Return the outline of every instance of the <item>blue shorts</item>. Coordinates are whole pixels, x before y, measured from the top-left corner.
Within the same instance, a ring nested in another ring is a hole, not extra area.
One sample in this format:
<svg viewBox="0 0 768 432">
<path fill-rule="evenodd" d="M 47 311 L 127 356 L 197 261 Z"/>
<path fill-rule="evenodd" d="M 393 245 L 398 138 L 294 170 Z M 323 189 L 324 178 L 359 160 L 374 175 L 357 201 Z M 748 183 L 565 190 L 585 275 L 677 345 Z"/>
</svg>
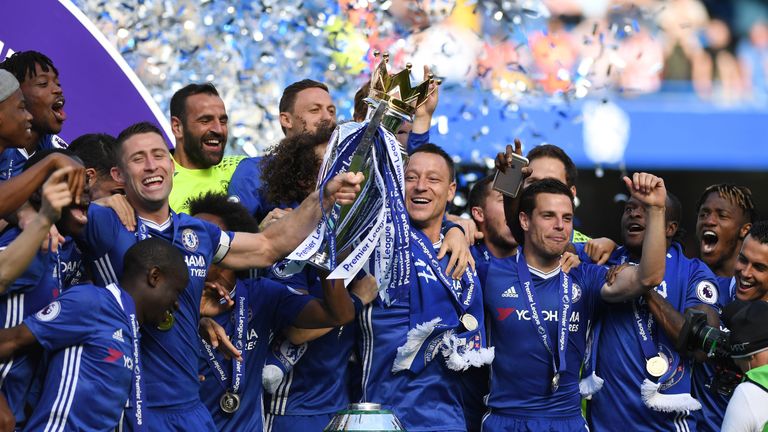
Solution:
<svg viewBox="0 0 768 432">
<path fill-rule="evenodd" d="M 265 432 L 289 432 L 304 431 L 321 432 L 331 421 L 335 413 L 312 415 L 279 415 L 267 414 L 265 418 Z"/>
<path fill-rule="evenodd" d="M 590 431 L 584 418 L 580 416 L 560 418 L 542 418 L 515 416 L 500 414 L 489 410 L 483 418 L 482 427 L 481 432 L 581 432 Z"/>
<path fill-rule="evenodd" d="M 177 432 L 205 432 L 216 431 L 217 428 L 207 408 L 198 400 L 194 405 L 179 408 L 163 409 L 154 408 L 150 409 L 144 408 L 144 419 L 145 429 L 152 431 Z M 123 422 L 124 428 L 121 430 L 128 431 L 132 431 L 131 425 L 124 420 Z"/>
</svg>

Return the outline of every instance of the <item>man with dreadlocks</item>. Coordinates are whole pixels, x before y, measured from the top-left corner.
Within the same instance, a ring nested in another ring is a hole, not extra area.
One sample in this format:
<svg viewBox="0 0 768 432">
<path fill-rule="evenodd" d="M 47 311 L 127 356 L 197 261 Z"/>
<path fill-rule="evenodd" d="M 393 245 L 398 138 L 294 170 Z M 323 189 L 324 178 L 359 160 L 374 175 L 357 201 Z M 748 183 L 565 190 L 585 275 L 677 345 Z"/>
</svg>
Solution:
<svg viewBox="0 0 768 432">
<path fill-rule="evenodd" d="M 748 234 L 755 219 L 755 210 L 750 189 L 745 187 L 731 184 L 716 184 L 706 188 L 697 203 L 696 237 L 700 245 L 700 257 L 709 267 L 716 276 L 722 305 L 726 305 L 732 301 L 735 295 L 736 283 L 734 276 L 736 263 L 745 238 Z M 729 398 L 707 388 L 716 372 L 707 362 L 694 365 L 693 380 L 693 394 L 702 404 L 702 410 L 696 413 L 698 431 L 719 431 L 722 423 Z"/>
<path fill-rule="evenodd" d="M 592 366 L 596 374 L 603 379 L 602 389 L 593 393 L 589 409 L 589 426 L 596 430 L 617 430 L 629 424 L 637 431 L 678 430 L 695 430 L 695 421 L 689 413 L 702 407 L 690 394 L 692 361 L 681 356 L 674 350 L 683 323 L 674 319 L 690 307 L 707 313 L 710 324 L 717 324 L 718 293 L 715 277 L 702 261 L 685 257 L 679 240 L 681 236 L 679 226 L 682 212 L 679 200 L 668 192 L 665 213 L 665 232 L 667 247 L 664 279 L 659 285 L 634 301 L 617 304 L 605 309 L 595 328 Z M 626 203 L 621 220 L 623 246 L 616 249 L 608 260 L 609 265 L 636 263 L 640 259 L 645 238 L 647 214 L 636 199 L 632 198 Z"/>
<path fill-rule="evenodd" d="M 0 180 L 6 180 L 21 173 L 27 159 L 39 149 L 66 148 L 68 144 L 58 136 L 67 117 L 63 109 L 65 101 L 59 79 L 59 73 L 50 58 L 37 51 L 21 51 L 13 54 L 0 64 L 0 68 L 8 71 L 14 75 L 20 84 L 21 91 L 26 102 L 26 108 L 32 116 L 31 125 L 32 139 L 22 148 L 13 148 L 5 149 L 0 156 Z"/>
</svg>

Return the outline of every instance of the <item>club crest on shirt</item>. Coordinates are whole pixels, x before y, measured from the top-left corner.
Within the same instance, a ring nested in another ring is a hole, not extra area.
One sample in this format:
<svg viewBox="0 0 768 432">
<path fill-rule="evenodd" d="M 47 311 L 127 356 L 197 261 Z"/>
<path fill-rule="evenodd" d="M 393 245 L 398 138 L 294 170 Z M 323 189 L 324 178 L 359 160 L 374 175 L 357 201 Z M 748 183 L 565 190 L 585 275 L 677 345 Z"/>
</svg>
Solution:
<svg viewBox="0 0 768 432">
<path fill-rule="evenodd" d="M 196 251 L 199 245 L 199 240 L 197 234 L 191 229 L 188 228 L 182 231 L 182 243 L 186 249 L 192 252 Z"/>
<path fill-rule="evenodd" d="M 59 314 L 61 310 L 61 306 L 59 301 L 54 301 L 36 313 L 35 317 L 40 321 L 46 322 L 54 320 Z"/>
<path fill-rule="evenodd" d="M 710 282 L 705 280 L 699 282 L 696 287 L 697 298 L 703 302 L 711 305 L 716 303 L 718 299 L 718 291 L 716 287 Z"/>
<path fill-rule="evenodd" d="M 573 304 L 577 303 L 580 299 L 582 294 L 582 290 L 580 286 L 574 283 L 572 286 L 572 296 L 571 301 Z"/>
</svg>

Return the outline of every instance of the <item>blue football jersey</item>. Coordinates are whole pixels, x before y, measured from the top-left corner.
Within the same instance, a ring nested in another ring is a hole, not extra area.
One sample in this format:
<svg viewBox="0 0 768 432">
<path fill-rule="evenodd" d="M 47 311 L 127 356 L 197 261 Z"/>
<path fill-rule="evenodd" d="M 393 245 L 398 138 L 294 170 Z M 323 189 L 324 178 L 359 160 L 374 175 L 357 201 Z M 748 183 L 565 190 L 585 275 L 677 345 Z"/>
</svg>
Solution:
<svg viewBox="0 0 768 432">
<path fill-rule="evenodd" d="M 34 152 L 30 154 L 23 148 L 7 148 L 0 153 L 0 181 L 7 180 L 21 173 L 27 160 Z M 67 148 L 68 144 L 57 135 L 49 134 L 41 137 L 37 146 L 37 150 L 45 150 L 57 148 Z"/>
<path fill-rule="evenodd" d="M 568 312 L 569 336 L 565 352 L 566 368 L 560 376 L 559 389 L 553 393 L 551 389 L 551 381 L 553 377 L 553 356 L 546 349 L 531 322 L 531 314 L 525 299 L 526 293 L 518 280 L 517 255 L 503 259 L 492 259 L 487 269 L 481 275 L 488 327 L 489 346 L 495 346 L 496 356 L 491 366 L 490 393 L 487 399 L 487 407 L 511 416 L 554 418 L 580 416 L 580 399 L 579 386 L 580 370 L 585 351 L 588 331 L 596 312 L 602 303 L 600 291 L 605 281 L 606 270 L 602 267 L 589 264 L 582 264 L 568 273 L 572 281 L 571 306 Z M 553 350 L 557 345 L 558 321 L 561 310 L 560 281 L 560 267 L 545 274 L 529 266 L 538 310 L 546 327 Z"/>
<path fill-rule="evenodd" d="M 273 281 L 261 278 L 237 281 L 248 293 L 248 304 L 246 342 L 242 350 L 246 368 L 240 394 L 241 402 L 240 407 L 234 414 L 228 414 L 222 411 L 219 405 L 219 400 L 224 393 L 226 384 L 221 382 L 218 375 L 214 373 L 207 358 L 213 354 L 230 381 L 232 376 L 232 360 L 225 360 L 217 350 L 208 351 L 204 344 L 201 345 L 199 364 L 200 374 L 206 377 L 200 387 L 200 398 L 210 411 L 219 431 L 244 431 L 259 432 L 263 430 L 262 417 L 262 370 L 269 348 L 270 334 L 289 326 L 312 298 Z M 231 339 L 235 333 L 235 312 L 228 312 L 214 318 L 227 332 Z"/>
<path fill-rule="evenodd" d="M 8 289 L 0 298 L 0 321 L 5 329 L 20 324 L 22 320 L 46 306 L 65 289 L 72 285 L 83 282 L 84 276 L 80 252 L 73 240 L 68 237 L 66 242 L 60 246 L 58 252 L 38 253 L 26 270 Z M 18 425 L 23 425 L 25 418 L 23 407 L 31 385 L 39 359 L 35 353 L 20 355 L 4 363 L 0 363 L 0 389 L 6 398 Z M 11 228 L 0 234 L 0 250 L 5 249 L 21 232 L 16 228 Z"/>
<path fill-rule="evenodd" d="M 125 309 L 133 309 L 131 297 L 114 285 L 104 288 L 88 284 L 72 286 L 58 298 L 40 311 L 23 321 L 49 356 L 43 388 L 39 401 L 27 423 L 24 431 L 69 431 L 73 430 L 106 431 L 114 429 L 118 424 L 125 402 L 129 397 L 133 373 L 133 336 L 130 319 Z"/>
<path fill-rule="evenodd" d="M 146 404 L 147 408 L 162 408 L 188 406 L 199 399 L 198 358 L 198 337 L 199 307 L 207 271 L 210 264 L 219 262 L 227 252 L 233 234 L 222 231 L 216 226 L 183 213 L 173 215 L 162 225 L 140 219 L 136 232 L 130 232 L 122 224 L 113 210 L 93 205 L 88 210 L 88 224 L 79 240 L 88 261 L 92 263 L 97 284 L 107 284 L 117 280 L 122 273 L 123 258 L 127 250 L 139 241 L 139 232 L 145 229 L 148 236 L 162 238 L 174 244 L 185 256 L 190 278 L 190 283 L 179 297 L 180 309 L 174 313 L 175 322 L 168 332 L 154 327 L 142 326 L 141 356 L 146 379 L 145 390 L 147 394 Z"/>
<path fill-rule="evenodd" d="M 245 207 L 259 222 L 272 210 L 277 207 L 267 200 L 266 193 L 262 185 L 261 170 L 262 156 L 243 159 L 233 174 L 229 186 L 228 191 L 229 199 L 239 203 Z M 294 207 L 297 205 L 291 205 L 288 207 Z"/>
<path fill-rule="evenodd" d="M 650 409 L 642 401 L 640 387 L 646 376 L 646 359 L 642 351 L 633 314 L 633 300 L 611 305 L 603 310 L 596 356 L 596 374 L 605 380 L 602 389 L 593 396 L 590 405 L 590 424 L 597 430 L 619 430 L 629 425 L 636 431 L 681 430 L 695 430 L 695 423 L 690 415 L 683 413 L 664 413 Z M 654 289 L 661 295 L 679 312 L 683 313 L 687 308 L 704 304 L 719 308 L 719 297 L 714 276 L 704 263 L 697 259 L 687 259 L 678 244 L 674 244 L 667 251 L 664 281 Z M 686 394 L 691 392 L 691 360 L 681 359 L 671 376 L 661 384 L 661 392 L 665 394 Z M 659 327 L 653 334 L 660 352 L 668 359 L 677 358 L 673 354 L 674 346 Z M 607 264 L 611 265 L 628 261 L 626 250 L 621 246 L 615 251 Z M 642 301 L 638 300 L 641 311 L 648 309 Z"/>
<path fill-rule="evenodd" d="M 700 432 L 716 432 L 720 431 L 722 423 L 729 400 L 730 399 L 707 387 L 715 373 L 713 367 L 708 363 L 703 363 L 695 362 L 693 365 L 693 374 L 692 378 L 693 384 L 692 393 L 695 398 L 701 402 L 703 408 L 693 413 L 697 423 L 697 430 Z M 734 299 L 735 293 L 735 277 L 724 277 L 716 276 L 718 285 L 720 304 L 724 307 Z M 722 322 L 720 328 L 724 330 Z"/>
<path fill-rule="evenodd" d="M 306 350 L 298 361 L 285 377 L 273 395 L 267 395 L 267 410 L 274 415 L 313 415 L 333 413 L 349 405 L 349 394 L 347 389 L 349 357 L 354 345 L 355 329 L 353 324 L 336 328 L 319 338 L 307 343 Z M 324 295 L 317 270 L 308 265 L 302 271 L 288 278 L 281 278 L 271 269 L 267 277 L 296 289 L 304 290 L 314 297 L 322 299 Z"/>
</svg>

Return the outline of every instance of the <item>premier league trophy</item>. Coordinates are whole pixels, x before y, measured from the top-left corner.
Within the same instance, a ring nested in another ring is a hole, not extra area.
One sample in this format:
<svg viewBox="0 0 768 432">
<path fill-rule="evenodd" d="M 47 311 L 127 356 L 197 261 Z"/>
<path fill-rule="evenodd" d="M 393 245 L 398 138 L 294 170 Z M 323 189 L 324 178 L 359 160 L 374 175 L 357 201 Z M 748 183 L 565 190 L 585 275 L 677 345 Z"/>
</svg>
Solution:
<svg viewBox="0 0 768 432">
<path fill-rule="evenodd" d="M 404 202 L 404 172 L 403 163 L 405 150 L 393 136 L 404 121 L 412 121 L 417 108 L 425 102 L 430 94 L 430 84 L 436 81 L 430 76 L 415 87 L 411 86 L 410 74 L 411 66 L 395 74 L 389 74 L 387 67 L 389 55 L 385 53 L 373 72 L 369 96 L 366 101 L 369 105 L 367 120 L 363 123 L 348 122 L 339 125 L 330 140 L 318 178 L 318 189 L 322 191 L 325 184 L 337 174 L 349 171 L 364 173 L 366 179 L 355 202 L 344 206 L 336 205 L 325 214 L 313 233 L 290 255 L 284 273 L 292 273 L 306 262 L 330 272 L 329 279 L 344 279 L 348 284 L 368 262 L 373 261 L 370 269 L 377 278 L 383 300 L 389 303 L 405 291 L 410 279 L 409 224 Z"/>
</svg>

